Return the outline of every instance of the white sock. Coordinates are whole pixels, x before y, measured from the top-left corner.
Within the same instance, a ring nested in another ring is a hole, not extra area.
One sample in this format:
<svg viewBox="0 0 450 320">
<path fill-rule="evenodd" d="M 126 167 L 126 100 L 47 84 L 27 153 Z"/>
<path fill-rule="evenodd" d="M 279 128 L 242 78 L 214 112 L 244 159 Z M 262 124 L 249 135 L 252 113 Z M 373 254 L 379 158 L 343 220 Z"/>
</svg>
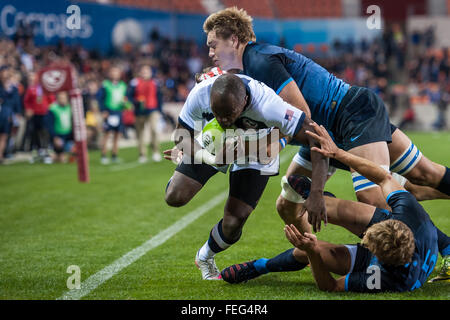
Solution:
<svg viewBox="0 0 450 320">
<path fill-rule="evenodd" d="M 208 241 L 206 241 L 204 245 L 203 245 L 199 251 L 199 259 L 202 260 L 206 260 L 212 258 L 213 258 L 216 253 L 212 251 L 208 243 Z"/>
</svg>

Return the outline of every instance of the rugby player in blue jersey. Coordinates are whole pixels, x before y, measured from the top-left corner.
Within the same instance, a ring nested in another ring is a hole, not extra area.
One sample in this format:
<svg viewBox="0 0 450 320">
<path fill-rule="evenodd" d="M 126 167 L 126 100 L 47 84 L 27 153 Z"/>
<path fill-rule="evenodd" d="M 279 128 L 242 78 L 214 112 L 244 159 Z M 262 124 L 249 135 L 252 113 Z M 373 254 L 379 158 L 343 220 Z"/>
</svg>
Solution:
<svg viewBox="0 0 450 320">
<path fill-rule="evenodd" d="M 328 157 L 334 158 L 353 168 L 378 185 L 392 210 L 391 212 L 361 203 L 325 196 L 330 222 L 344 227 L 363 238 L 360 244 L 352 245 L 337 245 L 317 240 L 315 235 L 308 233 L 301 234 L 293 224 L 284 226 L 286 237 L 296 247 L 270 259 L 261 259 L 231 266 L 221 272 L 222 278 L 229 283 L 237 283 L 249 280 L 269 272 L 292 271 L 302 269 L 309 263 L 315 280 L 320 290 L 329 291 L 379 292 L 391 291 L 398 292 L 411 291 L 421 287 L 432 272 L 436 263 L 439 249 L 450 251 L 450 239 L 434 226 L 429 216 L 413 196 L 402 187 L 390 173 L 375 163 L 347 152 L 337 147 L 324 127 L 313 124 L 316 133 L 306 132 L 320 143 L 321 147 L 312 149 Z M 290 181 L 293 188 L 303 197 L 307 197 L 309 192 L 309 184 L 305 177 L 291 176 Z M 344 276 L 337 279 L 331 276 L 331 272 Z"/>
<path fill-rule="evenodd" d="M 340 147 L 349 152 L 372 161 L 404 176 L 414 184 L 433 187 L 442 198 L 450 195 L 450 169 L 427 159 L 402 131 L 391 126 L 383 101 L 374 93 L 366 88 L 352 86 L 337 78 L 315 62 L 294 51 L 268 44 L 257 44 L 252 25 L 252 19 L 244 10 L 234 7 L 222 10 L 209 16 L 204 23 L 203 29 L 207 35 L 207 45 L 209 49 L 209 55 L 213 62 L 224 70 L 238 69 L 245 74 L 268 85 L 287 102 L 303 111 L 317 123 L 326 128 Z M 380 189 L 366 178 L 351 170 L 354 174 L 354 184 L 357 197 L 359 201 L 387 208 Z M 281 195 L 277 202 L 277 208 L 281 216 L 289 216 L 295 213 L 296 204 L 286 199 Z M 285 176 L 306 173 L 298 162 L 295 156 Z M 320 210 L 309 213 L 309 219 L 315 219 Z M 314 189 L 311 196 L 317 199 L 319 190 Z M 313 225 L 313 230 L 319 230 L 321 225 Z M 310 227 L 301 227 L 305 230 Z"/>
<path fill-rule="evenodd" d="M 253 29 L 252 19 L 244 10 L 235 7 L 222 10 L 210 15 L 204 23 L 203 28 L 207 36 L 207 45 L 209 49 L 209 55 L 215 65 L 226 71 L 237 70 L 268 85 L 287 102 L 300 109 L 317 123 L 325 127 L 339 147 L 355 155 L 368 159 L 385 168 L 406 178 L 415 185 L 431 187 L 425 190 L 430 194 L 429 198 L 448 198 L 450 194 L 450 169 L 427 159 L 401 130 L 391 125 L 383 101 L 374 93 L 366 88 L 352 86 L 337 78 L 315 62 L 296 52 L 274 45 L 257 43 Z M 358 200 L 379 207 L 389 208 L 378 186 L 351 168 L 355 192 Z M 308 221 L 303 220 L 295 225 L 302 231 L 309 231 L 311 227 L 310 222 L 317 221 L 312 226 L 314 231 L 320 230 L 320 220 L 317 216 L 325 216 L 319 200 L 320 187 L 314 186 L 310 195 L 318 205 L 308 213 Z M 307 175 L 311 172 L 303 167 L 304 152 L 303 147 L 293 160 L 282 180 L 283 189 L 288 187 L 287 177 L 294 175 Z M 277 210 L 284 221 L 292 220 L 297 214 L 297 204 L 287 199 L 283 190 L 277 201 Z M 312 181 L 317 185 L 322 184 Z"/>
</svg>

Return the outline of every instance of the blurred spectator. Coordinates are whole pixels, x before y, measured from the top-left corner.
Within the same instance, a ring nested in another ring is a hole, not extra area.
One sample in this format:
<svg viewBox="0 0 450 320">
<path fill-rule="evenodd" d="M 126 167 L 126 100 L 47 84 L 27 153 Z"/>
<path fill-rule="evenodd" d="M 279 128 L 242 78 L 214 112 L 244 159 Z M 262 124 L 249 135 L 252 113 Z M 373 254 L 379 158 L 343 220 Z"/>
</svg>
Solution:
<svg viewBox="0 0 450 320">
<path fill-rule="evenodd" d="M 402 120 L 401 121 L 399 125 L 398 124 L 399 129 L 404 130 L 407 125 L 414 123 L 416 116 L 415 117 L 415 112 L 410 101 L 411 101 L 409 97 L 407 97 L 407 107 L 403 114 Z"/>
<path fill-rule="evenodd" d="M 49 129 L 55 154 L 54 161 L 61 163 L 66 162 L 65 153 L 70 152 L 73 146 L 72 115 L 71 106 L 70 106 L 67 92 L 59 92 L 56 96 L 56 102 L 52 103 L 49 108 Z"/>
<path fill-rule="evenodd" d="M 446 85 L 442 84 L 440 88 L 439 93 L 439 97 L 437 105 L 438 109 L 438 115 L 436 120 L 433 124 L 433 128 L 437 130 L 444 130 L 447 128 L 446 113 L 448 106 L 450 103 L 450 84 Z"/>
<path fill-rule="evenodd" d="M 101 132 L 102 126 L 102 119 L 97 98 L 98 86 L 96 81 L 90 80 L 87 84 L 85 89 L 83 92 L 83 102 L 85 114 L 85 120 L 87 132 L 87 142 L 88 148 L 94 150 L 98 149 L 98 140 Z"/>
<path fill-rule="evenodd" d="M 109 79 L 103 81 L 102 86 L 98 93 L 98 99 L 101 112 L 102 112 L 104 133 L 101 144 L 101 164 L 108 164 L 109 160 L 107 157 L 107 143 L 111 132 L 113 135 L 113 143 L 111 155 L 111 160 L 115 163 L 119 161 L 117 157 L 118 153 L 118 142 L 123 125 L 122 112 L 126 106 L 126 95 L 127 85 L 121 79 L 121 72 L 120 68 L 114 66 L 109 69 Z"/>
<path fill-rule="evenodd" d="M 149 65 L 141 65 L 139 72 L 139 76 L 130 82 L 128 96 L 130 100 L 133 104 L 136 117 L 136 131 L 138 140 L 139 162 L 143 163 L 147 162 L 147 149 L 145 145 L 144 137 L 145 127 L 149 125 L 150 140 L 150 144 L 152 151 L 152 157 L 153 161 L 158 162 L 162 160 L 159 148 L 159 136 L 158 127 L 160 119 L 161 102 L 158 85 L 156 83 L 152 78 L 152 71 Z"/>
<path fill-rule="evenodd" d="M 21 103 L 18 88 L 14 86 L 12 81 L 13 73 L 13 69 L 8 65 L 4 65 L 0 67 L 0 164 L 4 163 L 4 156 L 15 118 L 20 118 L 22 113 Z"/>
<path fill-rule="evenodd" d="M 55 98 L 51 95 L 45 94 L 42 87 L 39 83 L 36 72 L 28 72 L 28 87 L 26 90 L 23 102 L 24 102 L 25 114 L 27 121 L 28 132 L 30 133 L 31 141 L 30 151 L 33 151 L 36 146 L 37 151 L 37 155 L 33 162 L 37 160 L 47 162 L 52 161 L 48 152 L 49 136 L 47 118 L 49 106 Z"/>
</svg>

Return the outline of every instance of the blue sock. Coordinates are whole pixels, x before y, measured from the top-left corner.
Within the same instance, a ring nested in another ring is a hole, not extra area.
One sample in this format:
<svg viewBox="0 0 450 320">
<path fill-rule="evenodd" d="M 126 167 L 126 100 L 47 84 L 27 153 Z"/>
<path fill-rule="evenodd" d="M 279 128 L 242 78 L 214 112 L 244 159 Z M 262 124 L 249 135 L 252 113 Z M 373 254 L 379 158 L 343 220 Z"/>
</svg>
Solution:
<svg viewBox="0 0 450 320">
<path fill-rule="evenodd" d="M 450 195 L 450 170 L 447 166 L 446 169 L 446 171 L 437 189 L 438 190 L 443 193 L 447 195 Z"/>
<path fill-rule="evenodd" d="M 441 255 L 444 256 L 450 255 L 450 245 L 445 248 L 445 249 L 441 251 Z"/>
<path fill-rule="evenodd" d="M 255 269 L 259 272 L 257 273 L 264 274 L 269 273 L 269 271 L 266 267 L 266 264 L 269 259 L 263 258 L 256 260 L 254 264 Z"/>
<path fill-rule="evenodd" d="M 232 245 L 238 241 L 241 235 L 241 233 L 238 238 L 234 240 L 231 240 L 227 239 L 223 233 L 222 227 L 223 219 L 221 219 L 212 229 L 210 233 L 210 236 L 208 240 L 208 244 L 213 252 L 218 253 L 227 249 Z"/>
<path fill-rule="evenodd" d="M 436 227 L 438 239 L 438 247 L 439 251 L 441 254 L 441 256 L 449 255 L 450 253 L 450 238 L 440 230 Z"/>
<path fill-rule="evenodd" d="M 302 269 L 307 266 L 307 263 L 298 262 L 295 258 L 293 254 L 294 248 L 291 248 L 280 254 L 268 260 L 265 264 L 265 268 L 270 272 L 278 272 L 297 271 Z"/>
</svg>

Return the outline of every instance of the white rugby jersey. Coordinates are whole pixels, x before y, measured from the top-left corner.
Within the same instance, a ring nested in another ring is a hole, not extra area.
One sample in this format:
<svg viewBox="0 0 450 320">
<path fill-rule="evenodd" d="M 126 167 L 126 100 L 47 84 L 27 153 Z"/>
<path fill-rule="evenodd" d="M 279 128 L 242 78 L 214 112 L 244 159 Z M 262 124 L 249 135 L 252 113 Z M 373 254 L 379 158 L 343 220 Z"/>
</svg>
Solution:
<svg viewBox="0 0 450 320">
<path fill-rule="evenodd" d="M 295 136 L 300 129 L 306 115 L 300 110 L 290 105 L 281 98 L 269 87 L 262 83 L 244 75 L 238 74 L 246 86 L 250 101 L 245 109 L 234 125 L 247 131 L 247 129 L 269 129 L 275 127 L 279 128 L 282 133 L 289 136 Z M 178 122 L 188 129 L 199 133 L 203 128 L 214 116 L 210 106 L 210 94 L 213 83 L 219 77 L 214 77 L 203 81 L 195 86 L 191 91 L 180 113 Z M 279 155 L 275 160 L 266 165 L 255 162 L 251 162 L 245 165 L 241 165 L 233 164 L 232 171 L 251 168 L 262 171 L 266 174 L 277 174 L 279 169 Z"/>
<path fill-rule="evenodd" d="M 250 101 L 248 105 L 236 122 L 237 127 L 244 129 L 261 129 L 275 127 L 279 128 L 282 133 L 289 136 L 295 136 L 300 129 L 302 125 L 305 115 L 302 111 L 287 103 L 281 98 L 269 87 L 262 83 L 244 75 L 238 74 L 237 76 L 241 78 L 246 86 L 249 95 Z M 214 77 L 203 81 L 195 86 L 190 93 L 183 107 L 179 116 L 180 123 L 188 129 L 200 131 L 205 126 L 207 122 L 214 118 L 210 105 L 210 94 L 212 86 L 217 77 Z M 196 121 L 202 121 L 202 128 L 194 128 Z"/>
</svg>

